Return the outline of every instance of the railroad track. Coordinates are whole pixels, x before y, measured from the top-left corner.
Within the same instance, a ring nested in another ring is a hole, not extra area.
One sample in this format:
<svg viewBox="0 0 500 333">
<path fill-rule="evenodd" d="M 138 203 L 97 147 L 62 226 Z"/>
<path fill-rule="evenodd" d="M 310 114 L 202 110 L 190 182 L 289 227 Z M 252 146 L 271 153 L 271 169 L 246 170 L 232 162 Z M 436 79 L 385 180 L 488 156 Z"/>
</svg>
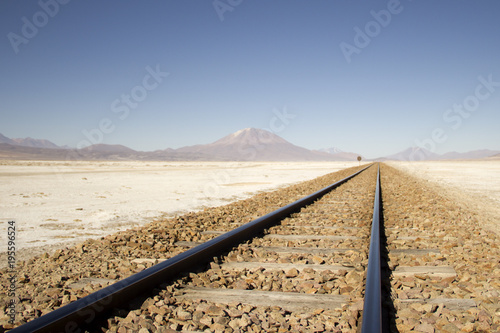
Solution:
<svg viewBox="0 0 500 333">
<path fill-rule="evenodd" d="M 384 260 L 387 267 L 383 276 L 384 287 L 390 298 L 386 303 L 391 330 L 403 332 L 415 331 L 424 332 L 497 332 L 500 328 L 500 252 L 497 235 L 486 231 L 481 226 L 481 218 L 461 209 L 448 200 L 438 195 L 415 180 L 388 166 L 382 164 L 381 169 L 382 197 L 384 215 L 383 242 L 382 247 Z"/>
<path fill-rule="evenodd" d="M 399 214 L 386 213 L 387 207 L 382 207 L 382 198 L 395 211 L 394 192 L 385 192 L 384 182 L 390 184 L 390 177 L 383 174 L 393 172 L 382 165 L 381 192 L 377 165 L 372 165 L 315 193 L 249 222 L 228 220 L 203 231 L 187 227 L 183 233 L 193 236 L 172 244 L 181 254 L 166 260 L 150 257 L 134 258 L 135 264 L 143 268 L 151 267 L 16 328 L 10 332 L 50 332 L 97 331 L 122 332 L 171 332 L 175 331 L 194 332 L 289 332 L 347 332 L 416 331 L 433 332 L 434 317 L 440 316 L 449 320 L 467 312 L 478 321 L 480 312 L 468 311 L 477 308 L 477 303 L 465 293 L 449 293 L 459 287 L 457 273 L 440 251 L 450 245 L 443 236 L 440 243 L 421 242 L 427 236 L 416 220 L 398 221 Z"/>
</svg>

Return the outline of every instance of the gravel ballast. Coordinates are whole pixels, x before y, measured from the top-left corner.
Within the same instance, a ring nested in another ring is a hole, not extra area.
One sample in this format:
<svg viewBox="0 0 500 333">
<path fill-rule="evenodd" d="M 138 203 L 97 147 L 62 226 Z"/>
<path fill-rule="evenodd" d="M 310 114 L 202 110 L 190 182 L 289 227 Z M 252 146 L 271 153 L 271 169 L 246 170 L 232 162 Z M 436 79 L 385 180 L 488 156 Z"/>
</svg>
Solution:
<svg viewBox="0 0 500 333">
<path fill-rule="evenodd" d="M 174 245 L 178 242 L 203 242 L 217 235 L 202 233 L 207 230 L 228 231 L 243 223 L 250 221 L 333 183 L 353 173 L 361 168 L 357 167 L 347 169 L 282 189 L 276 191 L 259 194 L 249 199 L 243 200 L 224 206 L 206 209 L 196 213 L 190 213 L 174 218 L 158 218 L 147 226 L 121 232 L 95 240 L 88 240 L 74 247 L 58 250 L 51 255 L 45 254 L 23 262 L 18 262 L 16 268 L 17 281 L 16 295 L 19 299 L 16 310 L 16 322 L 13 326 L 8 323 L 8 275 L 5 269 L 1 271 L 0 305 L 4 310 L 0 320 L 0 324 L 7 329 L 21 324 L 98 290 L 102 287 L 131 275 L 153 265 L 154 261 L 149 259 L 168 259 L 184 251 L 186 247 Z M 87 282 L 82 289 L 82 281 Z"/>
<path fill-rule="evenodd" d="M 482 227 L 483 220 L 480 214 L 468 211 L 433 190 L 423 181 L 391 167 L 382 165 L 381 170 L 381 179 L 384 208 L 384 217 L 389 255 L 389 266 L 392 271 L 391 292 L 396 312 L 395 324 L 400 332 L 497 332 L 500 328 L 500 240 L 496 234 Z M 453 276 L 442 277 L 424 273 L 409 276 L 396 274 L 398 267 L 449 267 L 457 273 Z M 395 250 L 421 249 L 424 253 L 420 254 L 394 251 Z M 438 249 L 438 254 L 434 251 L 426 253 L 424 249 Z"/>
<path fill-rule="evenodd" d="M 365 274 L 374 197 L 376 168 L 372 167 L 308 207 L 284 220 L 280 225 L 268 229 L 262 237 L 248 241 L 215 260 L 209 265 L 156 288 L 150 296 L 115 310 L 106 323 L 96 330 L 106 332 L 289 332 L 357 332 L 362 317 Z M 388 166 L 381 164 L 381 179 L 384 222 L 390 273 L 390 298 L 385 304 L 391 319 L 390 326 L 400 332 L 495 332 L 500 330 L 500 252 L 498 236 L 482 227 L 480 214 L 469 211 L 442 196 L 423 181 Z M 0 332 L 31 320 L 182 252 L 188 247 L 210 239 L 314 192 L 351 174 L 361 168 L 350 168 L 276 191 L 259 194 L 249 199 L 172 218 L 160 217 L 144 227 L 121 232 L 17 263 L 16 270 L 16 295 L 19 299 L 14 326 L 8 323 L 8 274 L 5 269 L 0 272 L 1 285 L 0 294 Z M 288 308 L 285 300 L 281 306 L 250 305 L 250 301 L 217 302 L 189 297 L 189 290 L 253 291 L 338 297 L 341 307 L 308 308 L 305 297 L 303 310 Z M 309 239 L 300 239 L 301 235 L 315 235 Z M 283 265 L 278 270 L 270 265 Z M 251 262 L 251 267 L 239 267 Z"/>
</svg>

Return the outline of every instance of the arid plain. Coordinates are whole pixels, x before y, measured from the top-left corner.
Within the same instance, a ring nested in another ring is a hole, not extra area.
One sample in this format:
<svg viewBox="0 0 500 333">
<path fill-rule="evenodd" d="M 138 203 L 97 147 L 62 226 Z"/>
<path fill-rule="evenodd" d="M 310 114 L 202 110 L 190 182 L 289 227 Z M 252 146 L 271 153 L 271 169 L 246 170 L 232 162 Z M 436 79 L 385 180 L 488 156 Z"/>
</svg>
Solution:
<svg viewBox="0 0 500 333">
<path fill-rule="evenodd" d="M 18 229 L 16 242 L 18 259 L 23 259 L 45 251 L 50 251 L 91 238 L 95 238 L 143 225 L 160 215 L 171 216 L 214 206 L 218 206 L 249 197 L 261 191 L 266 191 L 303 181 L 358 164 L 358 162 L 150 162 L 108 162 L 84 161 L 80 162 L 46 161 L 1 161 L 0 166 L 0 218 L 1 222 L 0 253 L 5 252 L 7 240 L 7 221 L 14 218 Z"/>
<path fill-rule="evenodd" d="M 455 161 L 436 161 L 414 162 L 388 162 L 387 164 L 409 173 L 419 178 L 424 179 L 437 188 L 439 192 L 452 201 L 458 203 L 465 208 L 478 213 L 483 219 L 485 228 L 500 234 L 500 158 L 491 159 Z"/>
<path fill-rule="evenodd" d="M 119 231 L 141 226 L 161 215 L 172 216 L 213 206 L 217 206 L 248 197 L 262 191 L 267 191 L 303 181 L 358 164 L 357 162 L 128 162 L 95 162 L 1 161 L 0 166 L 0 217 L 1 225 L 0 250 L 6 248 L 6 228 L 8 219 L 15 219 L 18 230 L 17 235 L 18 258 L 22 260 L 45 251 L 50 251 L 92 238 L 97 238 Z M 427 180 L 455 201 L 484 215 L 485 227 L 499 232 L 500 219 L 500 160 L 476 160 L 469 161 L 409 162 L 388 162 L 388 164 Z"/>
</svg>

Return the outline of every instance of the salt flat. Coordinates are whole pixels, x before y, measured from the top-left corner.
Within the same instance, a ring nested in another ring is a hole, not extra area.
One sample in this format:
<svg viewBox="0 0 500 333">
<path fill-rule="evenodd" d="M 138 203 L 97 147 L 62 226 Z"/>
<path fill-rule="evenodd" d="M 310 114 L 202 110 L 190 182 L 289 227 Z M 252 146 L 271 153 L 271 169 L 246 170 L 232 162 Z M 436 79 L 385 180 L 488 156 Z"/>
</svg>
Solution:
<svg viewBox="0 0 500 333">
<path fill-rule="evenodd" d="M 422 179 L 427 180 L 436 186 L 452 200 L 460 203 L 466 207 L 474 210 L 484 218 L 483 222 L 490 230 L 500 233 L 500 159 L 485 159 L 483 160 L 453 161 L 397 162 L 387 162 L 387 164 L 408 172 Z"/>
<path fill-rule="evenodd" d="M 1 223 L 0 238 L 0 253 L 6 250 L 8 219 L 15 219 L 18 228 L 16 244 L 18 250 L 28 250 L 34 253 L 49 246 L 53 249 L 91 238 L 96 238 L 119 231 L 143 225 L 160 215 L 174 215 L 211 206 L 217 206 L 248 197 L 260 191 L 266 191 L 303 181 L 358 164 L 358 162 L 135 162 L 53 161 L 0 161 L 0 219 Z"/>
<path fill-rule="evenodd" d="M 93 162 L 0 161 L 0 253 L 5 252 L 7 241 L 7 219 L 15 219 L 18 229 L 16 243 L 18 251 L 34 254 L 66 246 L 90 238 L 94 238 L 146 224 L 155 217 L 165 214 L 171 216 L 212 206 L 218 206 L 237 200 L 247 198 L 261 191 L 268 191 L 359 164 L 355 162 Z M 476 161 L 388 162 L 388 164 L 411 173 L 436 185 L 440 191 L 446 192 L 452 200 L 461 202 L 486 216 L 485 224 L 498 230 L 500 225 L 500 160 L 495 160 Z"/>
</svg>

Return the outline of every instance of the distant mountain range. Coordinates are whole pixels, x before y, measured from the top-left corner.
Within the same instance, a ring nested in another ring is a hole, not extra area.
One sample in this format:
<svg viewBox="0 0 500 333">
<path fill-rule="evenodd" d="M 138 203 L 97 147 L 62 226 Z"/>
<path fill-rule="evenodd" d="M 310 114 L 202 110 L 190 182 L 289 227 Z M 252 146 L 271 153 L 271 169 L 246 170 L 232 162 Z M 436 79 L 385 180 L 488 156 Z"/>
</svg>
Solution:
<svg viewBox="0 0 500 333">
<path fill-rule="evenodd" d="M 395 154 L 384 157 L 379 158 L 375 160 L 385 160 L 408 161 L 440 160 L 453 160 L 480 159 L 490 157 L 500 153 L 500 151 L 489 150 L 485 149 L 481 150 L 476 150 L 463 153 L 455 152 L 450 152 L 443 154 L 437 154 L 423 148 L 417 147 L 410 147 L 405 150 Z"/>
<path fill-rule="evenodd" d="M 324 152 L 309 150 L 305 148 L 294 145 L 275 134 L 264 130 L 252 128 L 245 128 L 222 138 L 210 144 L 185 147 L 176 150 L 177 153 L 194 154 L 202 154 L 214 157 L 221 160 L 236 160 L 251 161 L 255 160 L 262 161 L 310 161 L 333 160 L 348 160 L 345 156 L 337 154 L 329 154 Z"/>
<path fill-rule="evenodd" d="M 0 134 L 0 159 L 45 160 L 138 160 L 161 161 L 356 161 L 359 154 L 350 152 L 345 152 L 335 147 L 316 150 L 310 150 L 293 144 L 275 134 L 265 130 L 252 128 L 246 128 L 226 136 L 210 144 L 202 144 L 174 149 L 170 148 L 148 152 L 137 151 L 122 145 L 97 144 L 81 149 L 73 149 L 66 146 L 62 147 L 46 140 L 28 138 L 22 139 L 11 139 Z M 422 148 L 412 147 L 396 154 L 375 159 L 379 161 L 388 160 L 416 161 L 425 160 L 466 159 L 478 159 L 500 154 L 500 151 L 480 150 L 464 153 L 452 152 L 441 155 L 433 153 Z"/>
<path fill-rule="evenodd" d="M 8 144 L 21 146 L 28 147 L 47 148 L 51 149 L 64 148 L 70 148 L 66 146 L 65 147 L 61 147 L 53 143 L 48 140 L 40 139 L 34 139 L 29 137 L 27 138 L 16 138 L 12 139 L 8 138 L 1 134 L 0 135 L 0 143 L 6 143 Z"/>
<path fill-rule="evenodd" d="M 122 145 L 97 144 L 81 149 L 70 149 L 66 147 L 60 147 L 47 140 L 25 139 L 10 139 L 0 134 L 0 159 L 31 159 L 54 160 L 133 160 L 184 161 L 189 160 L 202 161 L 340 161 L 355 160 L 358 155 L 353 153 L 316 151 L 297 146 L 269 131 L 252 128 L 248 128 L 238 131 L 209 144 L 202 144 L 174 149 L 170 148 L 149 152 L 136 151 Z"/>
</svg>

